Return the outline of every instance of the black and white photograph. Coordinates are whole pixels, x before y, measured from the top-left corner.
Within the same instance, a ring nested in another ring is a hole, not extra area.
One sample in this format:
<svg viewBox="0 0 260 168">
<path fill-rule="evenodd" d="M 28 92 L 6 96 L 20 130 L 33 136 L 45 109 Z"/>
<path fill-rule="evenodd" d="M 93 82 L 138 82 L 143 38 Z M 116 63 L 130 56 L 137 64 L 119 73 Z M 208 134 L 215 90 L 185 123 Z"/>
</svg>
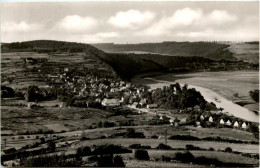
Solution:
<svg viewBox="0 0 260 168">
<path fill-rule="evenodd" d="M 3 0 L 0 2 L 1 82 L 1 167 L 145 167 L 150 168 L 169 167 L 195 168 L 220 167 L 259 167 L 259 1 L 115 1 L 101 0 L 97 1 L 47 0 Z"/>
</svg>

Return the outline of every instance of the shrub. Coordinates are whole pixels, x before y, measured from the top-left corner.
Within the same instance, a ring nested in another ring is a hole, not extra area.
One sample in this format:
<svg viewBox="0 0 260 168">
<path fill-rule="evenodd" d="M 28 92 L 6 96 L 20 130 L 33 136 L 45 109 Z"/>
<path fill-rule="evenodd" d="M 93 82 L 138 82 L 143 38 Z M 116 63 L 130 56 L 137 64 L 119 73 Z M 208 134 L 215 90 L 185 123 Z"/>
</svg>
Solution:
<svg viewBox="0 0 260 168">
<path fill-rule="evenodd" d="M 45 138 L 43 137 L 40 138 L 41 143 L 45 143 Z"/>
<path fill-rule="evenodd" d="M 154 135 L 150 138 L 154 139 L 158 139 L 158 136 L 156 135 Z"/>
<path fill-rule="evenodd" d="M 113 159 L 112 155 L 105 155 L 107 156 L 102 156 L 98 158 L 97 165 L 99 167 L 113 167 Z"/>
<path fill-rule="evenodd" d="M 50 142 L 49 141 L 48 146 L 47 148 L 52 152 L 54 152 L 56 148 L 55 142 Z"/>
<path fill-rule="evenodd" d="M 232 148 L 228 147 L 225 149 L 225 152 L 231 153 L 232 152 Z"/>
<path fill-rule="evenodd" d="M 141 132 L 134 132 L 136 131 L 132 128 L 128 128 L 130 129 L 127 129 L 127 132 L 124 137 L 129 138 L 145 138 L 144 134 Z"/>
<path fill-rule="evenodd" d="M 169 146 L 161 143 L 156 147 L 156 149 L 167 150 L 171 150 L 173 148 Z"/>
<path fill-rule="evenodd" d="M 125 165 L 121 156 L 117 155 L 114 157 L 114 165 L 112 166 L 117 167 L 125 167 Z"/>
<path fill-rule="evenodd" d="M 179 152 L 175 154 L 175 159 L 185 163 L 188 163 L 193 162 L 193 161 L 195 157 L 188 151 L 184 153 L 181 153 Z"/>
<path fill-rule="evenodd" d="M 88 140 L 91 139 L 84 136 L 80 138 L 80 141 Z"/>
<path fill-rule="evenodd" d="M 190 144 L 187 144 L 186 147 L 187 150 L 202 150 L 202 148 L 194 146 Z"/>
<path fill-rule="evenodd" d="M 91 154 L 91 150 L 90 147 L 86 146 L 85 147 L 81 147 L 77 149 L 76 154 L 76 155 L 81 156 L 85 156 Z"/>
<path fill-rule="evenodd" d="M 24 136 L 19 136 L 18 139 L 25 139 Z"/>
<path fill-rule="evenodd" d="M 69 159 L 68 156 L 62 155 L 54 155 L 50 156 L 42 155 L 44 156 L 30 157 L 29 157 L 23 160 L 21 164 L 22 167 L 77 167 L 81 165 L 81 161 L 79 161 L 75 159 Z"/>
<path fill-rule="evenodd" d="M 99 155 L 111 154 L 126 153 L 131 153 L 132 151 L 123 147 L 116 145 L 110 144 L 112 145 L 103 145 L 96 147 L 96 148 L 92 153 L 92 154 Z"/>
<path fill-rule="evenodd" d="M 209 148 L 209 151 L 214 151 L 214 148 L 210 147 L 212 148 Z"/>
<path fill-rule="evenodd" d="M 137 160 L 149 160 L 149 156 L 147 151 L 145 150 L 138 149 L 140 150 L 136 150 L 134 155 Z"/>
<path fill-rule="evenodd" d="M 162 159 L 161 157 L 162 161 L 169 162 L 172 160 L 171 158 L 166 156 L 162 155 Z"/>
</svg>

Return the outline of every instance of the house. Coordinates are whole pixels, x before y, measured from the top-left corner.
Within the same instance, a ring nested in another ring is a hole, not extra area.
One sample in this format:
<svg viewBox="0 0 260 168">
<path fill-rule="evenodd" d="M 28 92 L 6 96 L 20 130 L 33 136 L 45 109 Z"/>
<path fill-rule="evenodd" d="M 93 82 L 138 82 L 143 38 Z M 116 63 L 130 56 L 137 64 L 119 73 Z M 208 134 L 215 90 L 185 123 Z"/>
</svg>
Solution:
<svg viewBox="0 0 260 168">
<path fill-rule="evenodd" d="M 211 115 L 209 118 L 209 122 L 211 122 L 212 124 L 213 120 L 212 116 Z"/>
<path fill-rule="evenodd" d="M 239 125 L 237 121 L 234 122 L 234 127 L 239 127 Z"/>
<path fill-rule="evenodd" d="M 149 104 L 148 103 L 147 108 L 152 109 L 153 108 L 157 108 L 159 106 L 156 104 Z"/>
<path fill-rule="evenodd" d="M 134 102 L 131 106 L 132 108 L 136 108 L 138 104 L 138 102 Z"/>
<path fill-rule="evenodd" d="M 204 121 L 202 120 L 204 120 L 204 116 L 202 114 L 200 117 L 200 120 Z"/>
<path fill-rule="evenodd" d="M 69 68 L 64 68 L 64 72 L 68 72 L 69 70 Z"/>
<path fill-rule="evenodd" d="M 145 98 L 141 99 L 139 103 L 142 105 L 143 105 L 147 104 L 147 100 L 148 99 Z"/>
<path fill-rule="evenodd" d="M 224 125 L 224 123 L 225 123 L 223 119 L 221 119 L 220 122 L 220 124 Z"/>
<path fill-rule="evenodd" d="M 245 122 L 242 124 L 242 128 L 246 129 L 247 127 L 247 126 Z"/>
<path fill-rule="evenodd" d="M 104 106 L 111 107 L 119 106 L 120 104 L 119 100 L 117 99 L 105 99 L 107 98 L 103 99 L 104 100 L 100 103 Z"/>
<path fill-rule="evenodd" d="M 187 119 L 185 118 L 183 118 L 180 120 L 181 121 L 179 122 L 183 124 L 187 122 Z"/>
<path fill-rule="evenodd" d="M 230 120 L 229 119 L 226 123 L 226 125 L 230 126 L 231 124 Z"/>
</svg>

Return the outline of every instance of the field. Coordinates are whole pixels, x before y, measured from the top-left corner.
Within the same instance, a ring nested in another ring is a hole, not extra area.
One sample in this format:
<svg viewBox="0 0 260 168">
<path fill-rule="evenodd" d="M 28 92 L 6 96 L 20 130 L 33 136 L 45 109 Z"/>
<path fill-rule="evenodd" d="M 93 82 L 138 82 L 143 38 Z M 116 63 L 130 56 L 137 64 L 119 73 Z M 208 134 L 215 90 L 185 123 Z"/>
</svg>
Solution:
<svg viewBox="0 0 260 168">
<path fill-rule="evenodd" d="M 232 52 L 234 57 L 235 57 L 239 60 L 243 60 L 243 61 L 255 63 L 255 62 L 259 62 L 259 44 L 255 43 L 232 43 L 227 49 L 231 52 Z"/>
</svg>

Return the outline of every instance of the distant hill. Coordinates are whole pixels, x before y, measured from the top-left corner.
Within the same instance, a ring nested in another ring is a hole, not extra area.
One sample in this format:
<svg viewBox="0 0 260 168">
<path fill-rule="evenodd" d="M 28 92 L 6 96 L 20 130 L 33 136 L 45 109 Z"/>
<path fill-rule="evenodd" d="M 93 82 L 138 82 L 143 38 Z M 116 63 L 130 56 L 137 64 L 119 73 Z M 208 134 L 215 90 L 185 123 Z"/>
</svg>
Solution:
<svg viewBox="0 0 260 168">
<path fill-rule="evenodd" d="M 91 44 L 94 46 L 106 52 L 113 53 L 120 53 L 131 52 L 135 53 L 142 52 L 147 52 L 157 54 L 161 54 L 175 56 L 180 56 L 185 57 L 196 56 L 213 59 L 214 60 L 236 60 L 236 59 L 229 50 L 225 49 L 230 46 L 226 44 L 215 43 L 205 42 L 163 42 L 161 43 L 151 43 L 129 44 L 115 44 L 111 43 L 103 44 L 105 43 L 99 44 Z"/>
<path fill-rule="evenodd" d="M 88 44 L 72 42 L 57 41 L 51 40 L 37 40 L 33 41 L 18 42 L 8 43 L 3 43 L 1 46 L 1 51 L 4 52 L 37 52 L 42 53 L 61 52 L 86 52 L 94 54 L 104 54 L 104 52 Z"/>
<path fill-rule="evenodd" d="M 182 72 L 191 70 L 195 70 L 198 66 L 210 64 L 211 63 L 215 61 L 206 58 L 198 57 L 180 57 L 176 56 L 176 57 L 160 55 L 158 54 L 130 54 L 112 53 L 108 53 L 101 58 L 102 59 L 113 67 L 114 69 L 122 78 L 129 79 L 135 75 L 147 72 L 156 72 L 160 71 L 169 72 Z M 200 67 L 201 70 L 204 67 Z"/>
</svg>

